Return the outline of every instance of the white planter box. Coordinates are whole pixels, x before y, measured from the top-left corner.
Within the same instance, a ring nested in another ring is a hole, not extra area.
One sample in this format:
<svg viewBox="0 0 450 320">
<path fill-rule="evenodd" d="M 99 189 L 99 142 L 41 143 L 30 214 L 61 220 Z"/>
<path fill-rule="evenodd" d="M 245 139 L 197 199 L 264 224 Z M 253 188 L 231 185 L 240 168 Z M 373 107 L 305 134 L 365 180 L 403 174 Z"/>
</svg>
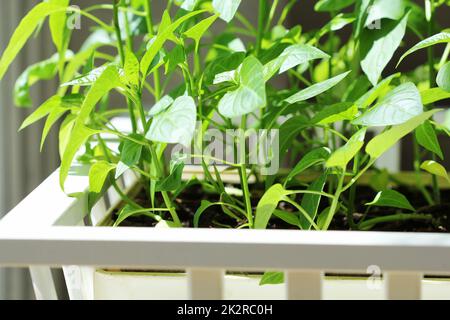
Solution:
<svg viewBox="0 0 450 320">
<path fill-rule="evenodd" d="M 286 230 L 158 229 L 136 228 L 85 227 L 83 222 L 87 211 L 87 192 L 76 198 L 67 197 L 59 188 L 57 171 L 0 222 L 0 265 L 13 266 L 30 266 L 37 297 L 44 299 L 57 298 L 49 266 L 64 266 L 67 285 L 72 299 L 144 298 L 149 299 L 223 298 L 228 299 L 301 299 L 305 298 L 344 299 L 348 298 L 367 299 L 399 298 L 414 299 L 450 299 L 450 283 L 445 280 L 424 280 L 423 275 L 450 275 L 450 235 L 442 234 L 360 232 L 325 232 Z M 285 272 L 286 285 L 266 286 L 260 287 L 256 277 L 224 276 L 223 270 L 244 271 L 281 270 Z M 93 220 L 95 224 L 108 215 L 109 209 L 117 205 L 120 199 L 111 188 L 93 209 Z M 369 265 L 383 273 L 383 281 L 323 277 L 324 272 L 365 274 Z M 69 178 L 67 192 L 87 190 L 86 168 L 79 167 L 76 174 Z M 101 269 L 117 269 L 121 267 L 126 269 L 163 270 L 186 270 L 187 274 L 172 275 L 136 273 L 112 273 Z M 134 184 L 134 176 L 126 175 L 121 187 L 126 191 Z"/>
<path fill-rule="evenodd" d="M 183 273 L 178 274 L 139 272 L 119 272 L 90 269 L 83 268 L 85 273 L 91 272 L 94 276 L 87 281 L 83 296 L 77 296 L 81 293 L 75 287 L 83 283 L 78 277 L 73 279 L 75 285 L 72 289 L 71 295 L 79 299 L 118 300 L 185 300 L 189 298 L 189 288 L 188 277 Z M 340 300 L 344 299 L 359 300 L 381 300 L 385 298 L 385 284 L 382 280 L 351 277 L 327 277 L 323 280 L 322 289 L 322 298 L 328 300 Z M 285 299 L 286 288 L 285 284 L 259 286 L 259 276 L 247 276 L 225 275 L 223 285 L 223 298 L 227 300 L 278 300 Z M 435 300 L 446 299 L 450 298 L 450 281 L 441 279 L 428 279 L 422 281 L 422 298 Z M 68 267 L 73 271 L 75 267 Z"/>
</svg>

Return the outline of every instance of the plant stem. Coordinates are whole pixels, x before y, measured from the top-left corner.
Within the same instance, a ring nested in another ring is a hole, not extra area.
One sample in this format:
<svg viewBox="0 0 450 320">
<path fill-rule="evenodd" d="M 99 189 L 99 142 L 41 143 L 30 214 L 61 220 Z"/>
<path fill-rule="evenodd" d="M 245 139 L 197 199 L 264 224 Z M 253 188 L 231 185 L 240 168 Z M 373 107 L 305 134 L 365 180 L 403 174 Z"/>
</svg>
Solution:
<svg viewBox="0 0 450 320">
<path fill-rule="evenodd" d="M 285 5 L 283 10 L 278 21 L 277 25 L 283 25 L 288 15 L 292 8 L 297 2 L 297 0 L 290 0 L 290 2 L 286 5 Z"/>
<path fill-rule="evenodd" d="M 402 213 L 394 215 L 393 215 L 374 218 L 363 222 L 359 226 L 360 229 L 365 230 L 372 228 L 375 225 L 379 223 L 392 222 L 410 220 L 430 220 L 434 217 L 430 214 L 407 214 Z"/>
<path fill-rule="evenodd" d="M 248 34 L 253 36 L 255 36 L 254 35 L 256 31 L 254 27 L 245 16 L 243 16 L 240 12 L 236 12 L 235 18 L 246 28 L 245 30 L 250 33 Z M 240 27 L 239 29 L 241 29 Z"/>
<path fill-rule="evenodd" d="M 140 93 L 139 92 L 139 96 L 137 100 L 138 104 L 138 108 L 140 115 L 142 125 L 144 132 L 146 131 L 147 123 L 145 113 L 145 111 L 142 104 L 142 97 Z"/>
<path fill-rule="evenodd" d="M 258 23 L 258 27 L 256 41 L 255 52 L 255 56 L 258 57 L 260 53 L 262 42 L 264 35 L 265 24 L 266 16 L 267 3 L 266 0 L 259 0 L 259 4 Z"/>
<path fill-rule="evenodd" d="M 137 207 L 142 208 L 140 205 L 135 202 L 124 193 L 113 178 L 110 179 L 111 184 L 122 200 L 128 204 Z M 104 141 L 101 137 L 100 134 L 97 134 L 97 139 L 107 161 L 111 163 L 111 160 L 108 153 L 108 149 Z"/>
<path fill-rule="evenodd" d="M 133 51 L 133 37 L 132 37 L 130 29 L 128 16 L 126 12 L 123 14 L 125 26 L 126 36 L 127 34 L 126 41 L 127 47 L 129 51 Z M 128 0 L 127 5 L 129 5 L 129 1 Z"/>
<path fill-rule="evenodd" d="M 114 1 L 113 18 L 114 27 L 117 40 L 117 46 L 119 53 L 119 54 L 121 61 L 122 66 L 124 65 L 125 59 L 125 55 L 122 42 L 121 30 L 120 29 L 118 14 L 118 8 L 120 0 L 112 0 Z"/>
<path fill-rule="evenodd" d="M 372 158 L 365 167 L 359 171 L 357 175 L 352 178 L 349 183 L 342 188 L 341 192 L 344 192 L 349 188 L 365 173 L 375 162 L 374 158 L 373 160 Z"/>
<path fill-rule="evenodd" d="M 145 0 L 144 3 L 146 14 L 146 23 L 148 31 L 148 33 L 152 38 L 154 35 L 154 31 L 153 29 L 154 27 L 152 15 L 152 11 L 151 0 Z M 161 92 L 160 77 L 158 69 L 153 72 L 154 84 L 155 101 L 159 101 L 161 97 Z"/>
<path fill-rule="evenodd" d="M 330 79 L 333 75 L 333 67 L 332 62 L 333 64 L 334 46 L 333 42 L 334 40 L 334 32 L 331 25 L 330 24 L 329 37 L 329 42 L 328 46 L 329 54 L 331 55 L 328 61 L 328 75 Z M 334 18 L 335 14 L 333 11 L 330 16 L 330 21 Z"/>
<path fill-rule="evenodd" d="M 168 208 L 171 215 L 174 223 L 178 226 L 181 227 L 182 225 L 174 206 L 170 197 L 166 191 L 161 191 L 162 196 L 166 206 Z M 157 155 L 153 145 L 152 144 L 149 148 L 155 168 L 157 172 L 158 178 L 161 178 L 163 173 L 160 165 L 158 156 Z"/>
<path fill-rule="evenodd" d="M 433 46 L 429 46 L 427 49 L 428 62 L 429 72 L 429 87 L 432 88 L 436 86 L 436 77 L 434 55 L 434 51 Z M 427 33 L 428 31 L 428 37 L 431 37 L 434 33 L 435 7 L 434 0 L 426 0 L 427 10 L 427 15 L 428 25 L 427 23 L 428 28 Z M 432 185 L 434 201 L 438 204 L 441 202 L 441 196 L 438 181 L 436 175 L 432 175 Z M 436 155 L 432 152 L 432 160 L 436 161 Z"/>
<path fill-rule="evenodd" d="M 355 206 L 356 190 L 357 185 L 353 184 L 350 188 L 349 195 L 349 207 L 347 211 L 347 218 L 349 225 L 352 229 L 357 229 L 357 225 L 355 223 L 353 219 L 353 214 L 355 210 Z M 359 153 L 357 153 L 354 159 L 353 168 L 353 173 L 355 174 L 359 171 L 360 165 L 360 157 Z"/>
<path fill-rule="evenodd" d="M 241 122 L 241 128 L 244 132 L 243 139 L 238 138 L 240 145 L 239 144 L 240 150 L 240 155 L 241 159 L 239 159 L 240 165 L 240 178 L 244 196 L 246 211 L 247 215 L 248 223 L 251 229 L 253 226 L 253 216 L 250 193 L 248 186 L 247 168 L 246 163 L 246 143 L 245 134 L 247 119 L 247 115 L 243 115 Z"/>
<path fill-rule="evenodd" d="M 117 40 L 117 46 L 122 66 L 124 65 L 125 61 L 125 54 L 124 52 L 122 39 L 120 27 L 119 23 L 118 12 L 119 11 L 118 7 L 120 0 L 112 0 L 114 1 L 113 8 L 113 13 L 114 27 Z M 130 119 L 133 133 L 137 133 L 137 126 L 134 111 L 133 105 L 129 98 L 127 98 L 127 102 L 128 110 L 130 115 Z"/>
<path fill-rule="evenodd" d="M 340 196 L 343 191 L 343 185 L 345 176 L 345 172 L 343 172 L 340 176 L 336 190 L 327 217 L 322 229 L 323 230 L 328 230 L 329 227 L 338 207 Z"/>
<path fill-rule="evenodd" d="M 426 200 L 430 205 L 434 205 L 434 202 L 428 191 L 424 186 L 422 182 L 421 176 L 420 161 L 421 163 L 420 151 L 419 146 L 415 138 L 413 139 L 414 159 L 414 168 L 416 183 L 418 188 L 421 192 Z"/>
<path fill-rule="evenodd" d="M 320 230 L 320 229 L 317 225 L 313 220 L 313 219 L 304 208 L 303 208 L 298 204 L 294 201 L 287 197 L 283 200 L 288 203 L 289 203 L 295 207 L 307 220 L 314 228 L 316 230 Z"/>
<path fill-rule="evenodd" d="M 335 196 L 326 192 L 315 191 L 311 190 L 299 190 L 297 191 L 292 191 L 293 194 L 307 194 L 318 195 L 330 198 L 330 199 L 334 199 L 335 197 Z"/>
<path fill-rule="evenodd" d="M 272 24 L 275 13 L 278 6 L 279 0 L 274 0 L 270 11 L 267 23 L 266 22 L 266 27 L 265 32 L 269 32 L 270 30 L 271 24 Z"/>
</svg>

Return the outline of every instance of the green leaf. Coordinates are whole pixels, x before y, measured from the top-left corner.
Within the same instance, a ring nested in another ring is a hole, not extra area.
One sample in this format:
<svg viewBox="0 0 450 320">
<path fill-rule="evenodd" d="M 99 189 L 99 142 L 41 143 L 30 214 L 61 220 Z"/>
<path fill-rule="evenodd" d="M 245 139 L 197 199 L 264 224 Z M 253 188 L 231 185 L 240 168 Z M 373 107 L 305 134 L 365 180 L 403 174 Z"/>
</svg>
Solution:
<svg viewBox="0 0 450 320">
<path fill-rule="evenodd" d="M 97 103 L 114 88 L 119 87 L 121 84 L 119 75 L 116 67 L 112 66 L 108 66 L 98 79 L 94 83 L 90 89 L 81 107 L 74 127 L 71 133 L 71 136 L 67 144 L 62 160 L 60 170 L 60 184 L 62 189 L 64 189 L 64 183 L 68 175 L 71 165 L 76 153 L 79 149 L 87 140 L 92 135 L 99 133 L 99 131 L 88 128 L 85 125 L 92 111 Z"/>
<path fill-rule="evenodd" d="M 268 223 L 274 211 L 278 207 L 278 203 L 284 199 L 288 195 L 293 193 L 284 189 L 281 184 L 276 184 L 267 190 L 260 200 L 256 208 L 255 221 L 254 227 L 257 229 L 266 229 Z"/>
<path fill-rule="evenodd" d="M 347 165 L 354 157 L 360 150 L 364 144 L 364 140 L 366 132 L 366 128 L 363 128 L 353 135 L 347 143 L 333 153 L 331 155 L 327 161 L 326 164 L 327 167 L 340 167 L 344 170 L 346 169 Z"/>
<path fill-rule="evenodd" d="M 383 169 L 378 172 L 375 172 L 371 178 L 369 182 L 370 187 L 376 191 L 382 191 L 388 188 L 390 182 L 389 171 L 385 169 Z"/>
<path fill-rule="evenodd" d="M 356 19 L 353 14 L 347 14 L 339 13 L 339 14 L 335 16 L 332 20 L 323 27 L 322 27 L 318 33 L 318 38 L 320 38 L 327 34 L 327 33 L 332 32 L 338 31 L 342 29 L 346 26 L 354 22 Z"/>
<path fill-rule="evenodd" d="M 195 42 L 195 51 L 198 52 L 200 41 L 204 34 L 211 26 L 216 20 L 218 17 L 217 15 L 213 15 L 201 21 L 195 25 L 185 32 L 184 33 L 185 36 L 194 40 Z"/>
<path fill-rule="evenodd" d="M 64 184 L 69 173 L 71 166 L 73 160 L 77 152 L 86 142 L 92 135 L 99 134 L 101 131 L 91 129 L 87 127 L 82 124 L 77 122 L 71 132 L 71 135 L 64 151 L 61 163 L 60 172 L 60 186 L 64 191 Z"/>
<path fill-rule="evenodd" d="M 329 215 L 330 207 L 326 207 L 326 208 L 322 210 L 320 214 L 318 216 L 317 221 L 317 225 L 319 229 L 320 230 L 324 230 L 328 215 Z"/>
<path fill-rule="evenodd" d="M 204 73 L 205 79 L 205 83 L 212 84 L 214 79 L 216 75 L 229 71 L 236 70 L 242 63 L 245 58 L 245 53 L 241 52 L 237 52 L 229 53 L 227 52 L 216 59 L 209 64 L 206 69 Z"/>
<path fill-rule="evenodd" d="M 356 5 L 357 17 L 355 34 L 355 38 L 360 38 L 361 32 L 364 27 L 364 25 L 368 15 L 368 11 L 373 1 L 374 0 L 362 0 Z"/>
<path fill-rule="evenodd" d="M 165 64 L 166 62 L 165 69 L 165 73 L 166 75 L 172 73 L 178 66 L 184 62 L 186 58 L 185 55 L 184 47 L 181 45 L 176 45 L 165 57 Z"/>
<path fill-rule="evenodd" d="M 347 120 L 353 120 L 358 112 L 358 108 L 355 104 L 346 102 L 341 102 L 343 103 L 339 103 L 327 106 L 316 114 L 311 121 L 311 123 L 324 125 L 326 124 L 333 123 L 338 121 Z"/>
<path fill-rule="evenodd" d="M 157 182 L 156 186 L 156 190 L 157 192 L 164 191 L 172 191 L 176 190 L 181 186 L 182 182 L 182 175 L 185 163 L 181 161 L 174 161 L 171 163 L 171 167 L 169 176 L 162 180 Z"/>
<path fill-rule="evenodd" d="M 180 96 L 173 102 L 172 106 L 165 111 L 157 114 L 154 117 L 149 130 L 146 136 L 147 139 L 158 142 L 175 144 L 179 143 L 187 147 L 190 145 L 194 134 L 196 122 L 196 107 L 193 98 L 189 96 Z"/>
<path fill-rule="evenodd" d="M 55 123 L 68 111 L 70 111 L 66 108 L 62 107 L 58 107 L 53 109 L 52 109 L 48 116 L 43 129 L 42 134 L 40 146 L 40 150 L 42 151 L 44 144 L 50 130 Z"/>
<path fill-rule="evenodd" d="M 300 206 L 306 211 L 313 222 L 317 214 L 319 207 L 320 201 L 322 197 L 321 195 L 311 194 L 305 194 L 301 202 Z M 327 170 L 321 176 L 311 183 L 307 190 L 310 191 L 322 192 L 325 186 L 327 180 L 328 174 Z M 311 222 L 303 215 L 299 215 L 299 221 L 300 225 L 303 230 L 307 230 L 311 229 Z"/>
<path fill-rule="evenodd" d="M 405 0 L 374 0 L 370 7 L 369 6 L 368 15 L 365 24 L 366 27 L 370 25 L 375 21 L 387 18 L 387 19 L 398 20 L 402 18 L 405 12 L 406 4 Z"/>
<path fill-rule="evenodd" d="M 41 2 L 33 7 L 21 21 L 15 30 L 0 60 L 0 78 L 1 80 L 12 62 L 44 18 L 51 14 L 58 12 L 63 12 L 67 9 L 65 7 L 44 2 Z"/>
<path fill-rule="evenodd" d="M 124 68 L 124 75 L 125 83 L 127 83 L 133 86 L 138 87 L 139 85 L 139 78 L 140 80 L 139 71 L 139 62 L 137 58 L 133 52 L 128 49 L 126 49 Z"/>
<path fill-rule="evenodd" d="M 434 175 L 439 176 L 445 178 L 450 183 L 450 179 L 446 170 L 445 167 L 435 161 L 429 160 L 424 162 L 423 162 L 420 167 L 422 169 Z"/>
<path fill-rule="evenodd" d="M 425 121 L 423 124 L 418 127 L 415 131 L 415 136 L 417 141 L 421 146 L 437 155 L 443 160 L 443 155 L 437 136 L 434 128 L 429 121 Z"/>
<path fill-rule="evenodd" d="M 56 75 L 58 66 L 59 58 L 58 54 L 54 54 L 51 58 L 32 65 L 27 68 L 17 79 L 14 88 L 14 93 L 13 91 L 15 105 L 21 107 L 28 107 L 32 106 L 32 101 L 30 95 L 30 87 L 40 80 L 47 80 L 52 79 Z"/>
<path fill-rule="evenodd" d="M 372 159 L 377 159 L 394 145 L 401 139 L 421 125 L 424 121 L 428 119 L 434 114 L 439 111 L 439 109 L 435 109 L 421 114 L 411 119 L 405 123 L 394 127 L 382 133 L 371 140 L 368 144 L 366 148 L 366 153 L 368 153 Z"/>
<path fill-rule="evenodd" d="M 67 112 L 73 109 L 78 109 L 82 102 L 82 95 L 78 94 L 70 94 L 63 97 L 61 101 L 60 105 L 54 107 L 50 112 L 45 123 L 44 129 L 42 130 L 41 147 L 40 146 L 41 152 L 44 145 L 45 140 L 48 134 L 55 123 Z"/>
<path fill-rule="evenodd" d="M 320 12 L 334 12 L 339 11 L 355 3 L 355 0 L 319 0 L 315 5 L 314 10 Z"/>
<path fill-rule="evenodd" d="M 226 82 L 232 82 L 236 83 L 239 81 L 236 79 L 237 73 L 236 69 L 232 71 L 228 71 L 218 74 L 214 77 L 213 84 L 216 85 Z"/>
<path fill-rule="evenodd" d="M 154 116 L 164 111 L 172 105 L 174 101 L 170 96 L 166 95 L 167 96 L 162 97 L 150 110 L 148 113 L 149 116 Z"/>
<path fill-rule="evenodd" d="M 62 52 L 64 49 L 64 41 L 65 43 L 64 35 L 67 28 L 67 23 L 66 25 L 67 17 L 67 13 L 63 11 L 64 12 L 59 12 L 51 14 L 49 19 L 49 23 L 52 39 L 58 52 Z M 50 4 L 57 5 L 63 7 L 68 7 L 70 0 L 50 0 L 48 1 Z"/>
<path fill-rule="evenodd" d="M 95 50 L 102 46 L 111 45 L 115 42 L 108 33 L 108 32 L 102 29 L 98 29 L 91 34 L 84 43 L 81 48 L 79 52 L 74 55 L 65 68 L 64 73 L 63 79 L 61 80 L 62 84 L 67 82 L 74 78 L 77 72 L 80 68 L 85 66 L 88 60 L 91 59 Z"/>
<path fill-rule="evenodd" d="M 411 48 L 404 54 L 402 56 L 399 60 L 398 64 L 397 65 L 401 63 L 406 57 L 414 52 L 440 43 L 449 43 L 450 41 L 450 33 L 448 32 L 442 32 L 440 33 L 432 36 L 421 41 Z"/>
<path fill-rule="evenodd" d="M 372 108 L 367 111 L 361 116 L 353 121 L 353 124 L 368 126 L 384 126 L 401 124 L 422 113 L 423 111 L 423 106 L 420 93 L 413 83 L 404 83 L 391 91 Z"/>
<path fill-rule="evenodd" d="M 362 96 L 356 101 L 356 105 L 357 105 L 359 109 L 365 109 L 378 99 L 381 95 L 385 93 L 393 79 L 400 77 L 401 73 L 396 73 L 384 79 L 369 91 Z"/>
<path fill-rule="evenodd" d="M 36 122 L 48 115 L 53 109 L 58 107 L 61 103 L 61 97 L 57 96 L 53 96 L 47 100 L 30 115 L 25 119 L 20 128 L 19 131 L 22 130 Z"/>
<path fill-rule="evenodd" d="M 438 75 L 437 76 L 436 82 L 439 87 L 448 92 L 450 92 L 450 62 L 447 62 L 439 71 Z"/>
<path fill-rule="evenodd" d="M 239 72 L 240 86 L 234 91 L 229 92 L 223 96 L 218 105 L 219 112 L 226 117 L 232 118 L 241 116 L 252 112 L 258 109 L 265 107 L 266 103 L 266 92 L 265 83 L 263 75 L 263 67 L 259 60 L 253 56 L 250 56 L 245 59 Z"/>
<path fill-rule="evenodd" d="M 267 82 L 278 70 L 280 74 L 284 72 L 297 66 L 312 60 L 319 59 L 327 59 L 331 57 L 322 51 L 312 46 L 305 44 L 296 44 L 288 47 L 280 54 L 280 56 L 266 64 L 264 67 L 264 78 Z"/>
<path fill-rule="evenodd" d="M 369 203 L 366 203 L 366 207 L 367 206 L 392 207 L 397 208 L 410 210 L 415 212 L 415 209 L 404 195 L 394 190 L 387 189 L 377 193 L 377 194 L 373 201 Z"/>
<path fill-rule="evenodd" d="M 375 30 L 364 29 L 360 37 L 361 41 L 360 48 L 362 60 L 361 61 L 361 67 L 371 83 L 375 86 L 377 83 L 383 71 L 391 59 L 398 48 L 405 34 L 409 13 L 407 13 L 401 21 L 382 21 L 381 29 Z"/>
<path fill-rule="evenodd" d="M 422 102 L 424 105 L 428 105 L 442 100 L 449 99 L 450 97 L 450 92 L 445 91 L 440 88 L 430 88 L 432 89 L 428 89 L 421 91 Z"/>
<path fill-rule="evenodd" d="M 227 22 L 227 23 L 231 21 L 235 15 L 238 9 L 241 2 L 241 0 L 213 0 L 212 3 L 214 10 L 220 14 L 220 18 Z"/>
<path fill-rule="evenodd" d="M 108 93 L 113 89 L 121 86 L 120 77 L 116 66 L 110 65 L 112 66 L 107 66 L 97 79 L 96 79 L 88 93 L 81 107 L 78 117 L 78 122 L 84 123 L 89 117 L 96 104 Z"/>
<path fill-rule="evenodd" d="M 280 150 L 280 155 L 284 155 L 288 149 L 296 135 L 297 135 L 303 130 L 310 127 L 310 121 L 306 118 L 301 115 L 299 116 L 295 116 L 285 121 L 279 128 L 280 132 L 279 136 L 280 142 L 279 140 Z"/>
<path fill-rule="evenodd" d="M 260 286 L 265 285 L 275 285 L 284 283 L 284 272 L 265 272 L 261 278 L 259 284 Z"/>
<path fill-rule="evenodd" d="M 93 164 L 90 169 L 89 174 L 89 191 L 93 193 L 100 193 L 102 190 L 106 180 L 110 172 L 115 169 L 116 165 L 104 161 L 100 161 Z"/>
<path fill-rule="evenodd" d="M 293 179 L 293 178 L 309 168 L 318 164 L 323 163 L 328 159 L 331 153 L 329 149 L 325 147 L 320 147 L 322 148 L 315 149 L 307 153 L 297 164 L 290 172 L 286 178 L 286 183 Z"/>
<path fill-rule="evenodd" d="M 288 98 L 285 101 L 290 104 L 292 104 L 310 99 L 330 89 L 336 85 L 344 79 L 351 71 L 348 71 L 332 78 L 319 83 L 314 84 L 308 88 L 304 89 Z"/>
<path fill-rule="evenodd" d="M 150 209 L 144 209 L 133 205 L 127 204 L 120 210 L 120 211 L 116 220 L 114 224 L 114 228 L 115 227 L 119 226 L 122 222 L 131 217 L 137 215 L 142 215 L 147 216 L 157 221 L 159 223 L 154 227 L 157 228 L 162 227 L 161 223 L 163 222 L 160 216 L 150 213 L 153 211 Z M 170 221 L 166 221 L 166 227 L 171 225 Z"/>
<path fill-rule="evenodd" d="M 192 11 L 195 7 L 198 1 L 199 0 L 176 0 L 175 3 L 181 7 L 183 9 L 187 11 Z"/>
<path fill-rule="evenodd" d="M 70 138 L 70 136 L 76 120 L 76 115 L 72 114 L 69 114 L 64 120 L 61 125 L 60 127 L 59 136 L 58 134 L 59 142 L 58 149 L 60 158 L 62 158 Z"/>
<path fill-rule="evenodd" d="M 141 157 L 143 146 L 142 144 L 139 144 L 131 140 L 125 140 L 122 148 L 120 151 L 120 160 L 117 166 L 115 175 L 115 179 L 117 179 L 126 171 L 138 163 Z M 141 136 L 136 134 L 131 134 L 130 137 L 136 140 L 141 140 Z"/>
<path fill-rule="evenodd" d="M 295 226 L 299 228 L 299 217 L 297 213 L 293 212 L 289 212 L 281 210 L 276 209 L 275 211 L 274 209 L 273 215 L 278 218 L 291 225 Z"/>
<path fill-rule="evenodd" d="M 205 12 L 205 10 L 198 10 L 187 14 L 183 16 L 174 22 L 169 24 L 163 28 L 160 25 L 159 31 L 156 37 L 150 46 L 145 53 L 141 60 L 140 65 L 140 70 L 143 76 L 144 80 L 154 59 L 162 48 L 164 44 L 169 38 L 173 36 L 173 32 L 183 23 L 193 17 L 201 13 Z M 166 10 L 163 15 L 163 20 L 170 21 L 170 15 Z"/>
<path fill-rule="evenodd" d="M 198 228 L 201 215 L 209 208 L 215 205 L 219 205 L 217 203 L 213 203 L 209 201 L 205 200 L 202 200 L 201 203 L 200 207 L 199 207 L 194 215 L 194 221 L 193 219 L 194 227 L 197 228 Z"/>
<path fill-rule="evenodd" d="M 115 228 L 117 226 L 118 226 L 124 221 L 130 217 L 135 215 L 138 212 L 140 212 L 139 208 L 135 206 L 132 206 L 128 204 L 126 204 L 120 211 L 118 215 L 118 217 L 114 223 Z"/>
</svg>

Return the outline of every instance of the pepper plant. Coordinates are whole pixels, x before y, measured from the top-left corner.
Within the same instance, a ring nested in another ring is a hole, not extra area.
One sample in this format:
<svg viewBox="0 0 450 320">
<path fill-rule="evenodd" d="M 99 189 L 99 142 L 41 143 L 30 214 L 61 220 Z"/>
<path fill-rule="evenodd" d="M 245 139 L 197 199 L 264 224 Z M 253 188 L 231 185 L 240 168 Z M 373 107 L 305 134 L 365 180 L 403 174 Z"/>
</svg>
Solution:
<svg viewBox="0 0 450 320">
<path fill-rule="evenodd" d="M 300 25 L 288 26 L 287 19 L 294 10 L 301 10 L 301 1 L 258 0 L 258 22 L 254 26 L 240 10 L 241 0 L 169 0 L 162 3 L 150 0 L 116 0 L 83 8 L 76 7 L 68 0 L 48 0 L 37 4 L 23 19 L 15 31 L 0 60 L 0 79 L 28 40 L 35 32 L 44 32 L 46 18 L 56 52 L 52 57 L 28 67 L 16 82 L 14 93 L 15 103 L 20 107 L 33 107 L 29 88 L 38 81 L 56 78 L 60 83 L 54 95 L 43 102 L 22 124 L 23 129 L 46 117 L 41 146 L 53 126 L 59 124 L 60 182 L 62 188 L 75 163 L 89 164 L 90 204 L 109 186 L 114 187 L 123 199 L 115 226 L 134 216 L 143 216 L 156 223 L 171 227 L 200 226 L 211 211 L 221 212 L 206 226 L 265 229 L 275 220 L 297 229 L 328 230 L 338 214 L 345 216 L 348 229 L 369 230 L 381 223 L 406 220 L 432 220 L 432 215 L 418 211 L 403 194 L 392 188 L 393 183 L 400 184 L 391 173 L 377 167 L 377 160 L 409 133 L 414 135 L 416 187 L 430 206 L 442 202 L 438 178 L 449 180 L 446 170 L 440 162 L 444 158 L 438 135 L 450 135 L 450 124 L 433 121 L 433 115 L 440 111 L 436 106 L 450 97 L 450 31 L 436 22 L 435 15 L 438 10 L 449 10 L 450 1 L 425 0 L 423 7 L 410 0 L 320 0 L 315 3 L 315 12 L 329 15 L 329 21 L 318 30 L 307 31 Z M 270 160 L 284 164 L 285 168 L 268 175 L 249 159 L 259 150 L 248 145 L 248 130 L 276 130 L 279 143 L 269 148 Z M 212 128 L 227 136 L 230 129 L 244 133 L 232 138 L 233 160 L 218 158 L 208 152 L 203 139 Z M 178 200 L 196 184 L 206 196 L 198 203 L 191 221 L 182 221 Z M 399 52 L 405 52 L 398 63 L 406 64 L 410 55 L 422 49 L 427 50 L 428 63 L 403 73 L 388 74 L 388 64 L 396 61 Z M 148 201 L 144 205 L 131 196 L 122 192 L 117 182 L 128 169 L 134 172 Z M 356 222 L 358 179 L 372 171 L 373 198 L 362 204 L 367 208 Z M 196 159 L 203 170 L 203 178 L 182 179 L 186 159 Z M 368 219 L 367 214 L 374 207 L 395 207 L 395 214 Z M 231 187 L 223 178 L 220 164 L 239 175 L 239 184 Z M 79 50 L 71 51 L 71 39 L 74 31 L 89 35 Z M 167 152 L 177 144 L 195 150 L 169 159 Z M 75 19 L 81 19 L 81 26 L 89 19 L 95 25 L 89 30 L 73 28 Z M 418 43 L 408 50 L 401 41 L 410 33 Z M 119 128 L 113 119 L 124 115 L 129 123 L 128 129 Z M 422 183 L 422 172 L 432 174 L 432 189 Z M 106 21 L 96 14 L 102 10 L 111 17 Z M 436 50 L 439 44 L 447 44 L 443 52 Z M 379 134 L 369 139 L 375 127 Z M 342 37 L 344 31 L 351 37 Z"/>
</svg>

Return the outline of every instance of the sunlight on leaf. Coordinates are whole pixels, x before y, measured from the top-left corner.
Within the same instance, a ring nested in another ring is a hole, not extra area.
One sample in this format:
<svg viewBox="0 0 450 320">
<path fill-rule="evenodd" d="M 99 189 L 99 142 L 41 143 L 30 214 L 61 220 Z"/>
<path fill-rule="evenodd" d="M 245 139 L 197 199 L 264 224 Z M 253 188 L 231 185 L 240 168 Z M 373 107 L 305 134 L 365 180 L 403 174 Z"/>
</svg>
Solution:
<svg viewBox="0 0 450 320">
<path fill-rule="evenodd" d="M 331 154 L 325 165 L 328 167 L 341 167 L 344 171 L 348 163 L 352 160 L 362 147 L 364 144 L 364 140 L 366 132 L 366 128 L 363 128 L 353 135 L 347 143 L 343 146 Z"/>
<path fill-rule="evenodd" d="M 116 166 L 112 164 L 105 161 L 100 161 L 93 164 L 90 169 L 89 174 L 89 191 L 95 193 L 100 193 L 110 172 L 115 169 Z"/>
<path fill-rule="evenodd" d="M 220 18 L 227 22 L 231 21 L 235 15 L 238 9 L 241 2 L 241 0 L 212 0 L 212 4 L 215 10 L 220 14 Z"/>
<path fill-rule="evenodd" d="M 436 132 L 433 126 L 429 121 L 425 121 L 423 124 L 418 127 L 415 131 L 415 137 L 417 141 L 421 146 L 437 155 L 442 159 L 444 158 L 439 142 Z"/>
<path fill-rule="evenodd" d="M 367 206 L 392 207 L 397 208 L 410 210 L 415 211 L 414 207 L 413 207 L 405 196 L 397 191 L 388 189 L 378 193 L 372 202 L 366 203 L 366 207 Z"/>
<path fill-rule="evenodd" d="M 21 21 L 15 30 L 10 40 L 8 45 L 4 51 L 0 60 L 0 78 L 1 80 L 12 62 L 43 19 L 54 13 L 66 11 L 66 7 L 45 2 L 41 2 L 33 7 Z"/>
<path fill-rule="evenodd" d="M 437 85 L 442 89 L 450 93 L 450 62 L 447 62 L 439 71 L 436 81 Z"/>
<path fill-rule="evenodd" d="M 267 190 L 258 203 L 256 210 L 255 219 L 255 229 L 266 229 L 268 223 L 274 211 L 278 206 L 279 202 L 283 200 L 287 195 L 292 194 L 292 192 L 284 189 L 281 184 L 274 184 L 271 188 Z"/>
<path fill-rule="evenodd" d="M 420 167 L 422 169 L 434 175 L 439 176 L 444 178 L 449 182 L 450 182 L 450 178 L 445 167 L 435 161 L 429 160 L 424 162 L 423 162 Z"/>
<path fill-rule="evenodd" d="M 373 85 L 377 84 L 382 73 L 398 48 L 405 34 L 409 14 L 408 12 L 401 21 L 383 21 L 381 29 L 375 30 L 364 29 L 361 35 L 361 67 L 368 78 Z"/>
<path fill-rule="evenodd" d="M 152 141 L 175 144 L 179 143 L 185 146 L 189 146 L 192 140 L 195 128 L 196 118 L 196 107 L 193 98 L 189 96 L 181 96 L 176 99 L 171 106 L 163 112 L 158 113 L 154 117 L 149 130 L 145 137 Z"/>
<path fill-rule="evenodd" d="M 372 159 L 377 159 L 394 145 L 401 139 L 408 134 L 414 130 L 419 126 L 426 120 L 433 116 L 437 112 L 441 110 L 435 109 L 421 114 L 411 119 L 405 123 L 394 127 L 386 131 L 379 135 L 374 138 L 367 144 L 366 151 Z"/>
<path fill-rule="evenodd" d="M 290 97 L 285 100 L 287 103 L 292 104 L 310 99 L 330 89 L 335 86 L 345 78 L 351 71 L 349 71 L 332 78 L 319 83 L 314 84 L 308 88 L 304 89 Z"/>
<path fill-rule="evenodd" d="M 449 43 L 450 41 L 450 33 L 448 32 L 442 32 L 440 33 L 432 36 L 421 41 L 414 46 L 410 49 L 404 54 L 402 56 L 399 60 L 398 64 L 400 64 L 406 57 L 414 52 L 440 43 Z"/>
<path fill-rule="evenodd" d="M 232 118 L 244 115 L 252 112 L 258 109 L 263 108 L 266 104 L 266 93 L 265 82 L 263 76 L 263 67 L 259 60 L 253 56 L 250 56 L 245 59 L 239 72 L 240 85 L 237 90 L 229 92 L 220 100 L 218 108 L 221 114 L 227 117 Z"/>
<path fill-rule="evenodd" d="M 423 109 L 422 101 L 420 93 L 413 83 L 404 83 L 391 91 L 372 108 L 367 111 L 360 117 L 353 121 L 353 124 L 368 126 L 384 126 L 401 124 L 422 113 Z"/>
</svg>

